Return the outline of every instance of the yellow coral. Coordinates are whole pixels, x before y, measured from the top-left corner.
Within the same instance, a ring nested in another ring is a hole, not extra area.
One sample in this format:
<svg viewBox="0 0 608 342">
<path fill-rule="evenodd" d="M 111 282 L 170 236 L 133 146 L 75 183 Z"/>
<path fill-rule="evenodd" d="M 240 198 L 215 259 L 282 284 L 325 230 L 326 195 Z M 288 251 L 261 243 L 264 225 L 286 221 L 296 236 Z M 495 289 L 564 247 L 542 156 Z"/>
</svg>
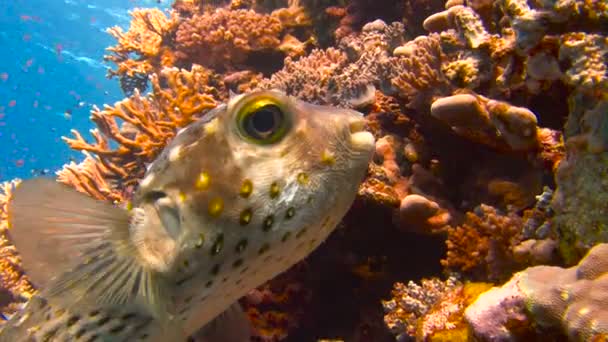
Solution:
<svg viewBox="0 0 608 342">
<path fill-rule="evenodd" d="M 492 283 L 482 283 L 470 282 L 451 291 L 444 295 L 432 309 L 419 321 L 417 329 L 417 338 L 421 341 L 441 342 L 448 341 L 473 341 L 470 331 L 464 320 L 464 312 L 467 307 L 476 300 L 479 295 L 493 287 Z"/>
</svg>

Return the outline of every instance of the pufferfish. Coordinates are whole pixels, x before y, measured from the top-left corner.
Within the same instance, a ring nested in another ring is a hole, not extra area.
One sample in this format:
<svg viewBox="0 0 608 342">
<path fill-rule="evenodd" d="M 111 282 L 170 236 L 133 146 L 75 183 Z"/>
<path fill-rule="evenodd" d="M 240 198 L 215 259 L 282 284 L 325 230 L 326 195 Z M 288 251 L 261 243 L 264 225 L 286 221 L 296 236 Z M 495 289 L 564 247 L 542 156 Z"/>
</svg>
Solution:
<svg viewBox="0 0 608 342">
<path fill-rule="evenodd" d="M 0 341 L 185 341 L 189 335 L 205 341 L 248 341 L 248 322 L 237 302 L 240 297 L 303 259 L 328 237 L 352 204 L 374 150 L 375 140 L 366 129 L 363 114 L 352 110 L 309 104 L 275 90 L 253 92 L 236 96 L 179 132 L 149 167 L 141 182 L 130 206 L 123 208 L 93 199 L 53 180 L 41 178 L 23 181 L 15 190 L 9 206 L 9 234 L 22 258 L 23 268 L 40 292 L 32 297 L 25 308 L 7 322 L 0 333 Z"/>
</svg>

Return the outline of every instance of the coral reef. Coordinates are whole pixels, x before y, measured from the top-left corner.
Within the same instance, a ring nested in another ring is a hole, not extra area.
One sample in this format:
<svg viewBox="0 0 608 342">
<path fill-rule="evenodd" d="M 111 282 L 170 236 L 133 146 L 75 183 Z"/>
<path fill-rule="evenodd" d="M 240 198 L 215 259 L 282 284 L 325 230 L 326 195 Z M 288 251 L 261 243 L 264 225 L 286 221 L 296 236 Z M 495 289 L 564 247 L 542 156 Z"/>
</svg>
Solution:
<svg viewBox="0 0 608 342">
<path fill-rule="evenodd" d="M 479 279 L 488 279 L 494 281 L 501 280 L 522 266 L 518 264 L 513 255 L 513 248 L 521 242 L 522 238 L 523 220 L 515 214 L 501 214 L 495 208 L 481 204 L 475 211 L 467 213 L 463 225 L 446 227 L 447 238 L 446 242 L 447 248 L 446 258 L 440 261 L 446 268 L 463 272 Z"/>
<path fill-rule="evenodd" d="M 418 321 L 431 310 L 434 305 L 438 303 L 445 294 L 457 287 L 463 286 L 456 278 L 450 277 L 446 281 L 442 281 L 436 278 L 421 280 L 421 284 L 419 285 L 411 281 L 406 285 L 402 283 L 395 283 L 392 292 L 392 299 L 382 302 L 386 314 L 384 319 L 389 329 L 396 335 L 398 340 L 402 340 L 407 336 L 415 336 L 416 334 Z"/>
<path fill-rule="evenodd" d="M 480 294 L 492 287 L 490 283 L 462 283 L 453 277 L 443 281 L 436 278 L 422 280 L 421 285 L 411 282 L 406 286 L 400 283 L 396 283 L 392 292 L 393 299 L 383 302 L 384 309 L 387 313 L 385 320 L 387 325 L 397 336 L 397 340 L 404 341 L 413 338 L 420 341 L 467 341 L 471 339 L 470 331 L 464 320 L 464 311 Z"/>
<path fill-rule="evenodd" d="M 175 45 L 177 49 L 177 57 L 179 62 L 195 63 L 216 68 L 233 68 L 244 63 L 256 53 L 277 51 L 282 52 L 289 56 L 299 56 L 304 54 L 306 46 L 295 37 L 288 33 L 288 29 L 310 26 L 310 22 L 302 12 L 288 14 L 283 11 L 276 11 L 269 15 L 258 13 L 252 10 L 238 10 L 220 9 L 212 13 L 204 13 L 195 15 L 183 21 L 178 27 L 175 38 Z M 295 7 L 291 12 L 299 12 Z"/>
<path fill-rule="evenodd" d="M 167 46 L 167 42 L 170 38 L 177 25 L 177 16 L 173 14 L 169 18 L 161 11 L 157 9 L 135 9 L 130 14 L 132 18 L 129 30 L 125 32 L 118 26 L 108 29 L 108 33 L 117 39 L 118 44 L 107 49 L 111 53 L 103 58 L 117 65 L 115 70 L 109 69 L 109 77 L 119 76 L 122 90 L 129 96 L 136 89 L 144 91 L 146 87 L 147 75 L 160 70 L 166 66 L 173 66 L 175 61 L 174 52 Z"/>
<path fill-rule="evenodd" d="M 346 340 L 355 341 L 427 340 L 432 341 L 559 339 L 606 339 L 602 313 L 605 247 L 608 237 L 606 207 L 608 151 L 608 36 L 608 7 L 605 1 L 439 0 L 380 1 L 226 1 L 176 0 L 166 13 L 155 9 L 134 9 L 129 30 L 109 29 L 117 41 L 104 58 L 116 66 L 108 74 L 117 79 L 128 98 L 92 111 L 92 142 L 75 130 L 65 141 L 74 149 L 84 152 L 84 162 L 65 164 L 57 179 L 99 199 L 125 205 L 148 164 L 176 132 L 237 92 L 277 88 L 308 102 L 361 110 L 377 142 L 375 155 L 352 210 L 329 240 L 302 263 L 241 299 L 253 323 L 256 341 Z M 2 239 L 2 286 L 10 294 L 2 303 L 17 303 L 32 290 L 19 270 L 18 256 L 7 240 Z M 4 185 L 0 203 L 5 206 L 12 185 Z M 6 216 L 0 205 L 0 225 L 6 225 Z M 5 313 L 17 308 L 2 306 Z"/>
</svg>

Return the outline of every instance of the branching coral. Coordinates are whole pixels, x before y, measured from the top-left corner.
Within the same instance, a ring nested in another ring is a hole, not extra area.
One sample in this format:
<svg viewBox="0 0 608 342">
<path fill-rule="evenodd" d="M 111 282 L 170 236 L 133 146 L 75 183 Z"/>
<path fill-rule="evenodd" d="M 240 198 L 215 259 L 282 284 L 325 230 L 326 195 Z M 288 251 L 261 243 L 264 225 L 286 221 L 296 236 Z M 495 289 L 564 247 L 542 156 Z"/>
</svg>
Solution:
<svg viewBox="0 0 608 342">
<path fill-rule="evenodd" d="M 102 109 L 93 108 L 92 119 L 98 127 L 91 132 L 96 142 L 90 144 L 77 130 L 71 130 L 76 138 L 64 138 L 71 148 L 96 154 L 94 162 L 88 161 L 80 168 L 91 169 L 91 165 L 100 164 L 87 174 L 78 171 L 78 177 L 68 176 L 77 167 L 73 166 L 61 172 L 63 179 L 81 189 L 89 189 L 88 193 L 94 196 L 111 197 L 117 195 L 109 195 L 107 181 L 120 183 L 123 188 L 136 185 L 145 171 L 145 166 L 152 161 L 169 140 L 175 135 L 178 129 L 187 125 L 203 115 L 208 110 L 215 107 L 226 94 L 222 92 L 222 85 L 213 73 L 201 66 L 193 66 L 191 71 L 174 68 L 164 69 L 160 75 L 153 75 L 151 79 L 153 91 L 149 96 L 142 96 L 137 92 L 129 98 L 118 102 L 113 106 L 106 106 Z M 113 147 L 112 143 L 117 143 L 117 147 Z"/>
<path fill-rule="evenodd" d="M 401 96 L 407 100 L 410 107 L 419 108 L 423 108 L 429 105 L 436 96 L 449 92 L 449 85 L 441 70 L 442 63 L 447 57 L 443 52 L 440 45 L 440 39 L 438 35 L 431 35 L 427 36 L 421 36 L 395 49 L 394 54 L 398 57 L 395 61 L 397 64 L 394 74 L 395 76 L 390 80 Z"/>
<path fill-rule="evenodd" d="M 332 48 L 325 50 L 313 50 L 309 55 L 296 60 L 289 57 L 285 59 L 284 68 L 272 75 L 270 79 L 263 80 L 260 84 L 260 88 L 266 89 L 273 88 L 281 89 L 292 95 L 309 102 L 321 104 L 327 102 L 327 88 L 331 77 L 336 74 L 338 70 L 344 67 L 347 63 L 346 55 L 342 51 Z"/>
<path fill-rule="evenodd" d="M 121 78 L 121 83 L 126 94 L 130 94 L 135 89 L 144 90 L 147 77 L 141 75 L 148 75 L 154 72 L 158 72 L 165 66 L 173 66 L 174 62 L 173 53 L 166 45 L 177 25 L 177 16 L 173 13 L 169 18 L 161 11 L 157 9 L 135 9 L 130 13 L 132 18 L 130 28 L 126 33 L 118 26 L 107 29 L 109 33 L 118 40 L 118 44 L 107 49 L 111 54 L 104 56 L 105 60 L 110 61 L 117 65 L 117 69 L 109 71 L 110 77 L 117 76 Z"/>
<path fill-rule="evenodd" d="M 502 215 L 495 208 L 481 204 L 474 212 L 468 212 L 463 223 L 458 226 L 446 227 L 447 237 L 446 245 L 448 249 L 446 257 L 441 262 L 446 268 L 460 271 L 483 279 L 500 280 L 521 266 L 514 260 L 512 248 L 521 241 L 523 222 L 519 216 L 512 214 Z"/>
<path fill-rule="evenodd" d="M 338 46 L 341 49 L 330 48 L 324 51 L 317 50 L 308 56 L 295 61 L 288 59 L 283 69 L 261 84 L 262 89 L 275 87 L 287 91 L 293 91 L 292 95 L 304 98 L 317 103 L 325 103 L 349 107 L 361 107 L 374 103 L 375 89 L 386 88 L 389 79 L 393 72 L 393 61 L 390 56 L 390 52 L 402 42 L 403 26 L 398 23 L 388 25 L 379 20 L 363 26 L 361 35 L 356 37 L 350 36 L 343 38 Z"/>
<path fill-rule="evenodd" d="M 9 314 L 14 311 L 16 303 L 23 302 L 31 297 L 35 290 L 24 274 L 20 264 L 20 259 L 14 246 L 9 242 L 8 231 L 9 227 L 8 204 L 11 198 L 11 193 L 15 187 L 19 184 L 20 180 L 15 180 L 8 182 L 0 183 L 0 286 L 2 289 L 0 304 L 0 313 Z"/>
<path fill-rule="evenodd" d="M 70 185 L 79 191 L 88 194 L 97 199 L 115 203 L 124 203 L 127 198 L 121 189 L 109 183 L 105 177 L 113 173 L 101 163 L 98 158 L 85 151 L 86 158 L 80 163 L 71 162 L 65 165 L 62 169 L 57 172 L 57 179 L 61 182 Z"/>
</svg>

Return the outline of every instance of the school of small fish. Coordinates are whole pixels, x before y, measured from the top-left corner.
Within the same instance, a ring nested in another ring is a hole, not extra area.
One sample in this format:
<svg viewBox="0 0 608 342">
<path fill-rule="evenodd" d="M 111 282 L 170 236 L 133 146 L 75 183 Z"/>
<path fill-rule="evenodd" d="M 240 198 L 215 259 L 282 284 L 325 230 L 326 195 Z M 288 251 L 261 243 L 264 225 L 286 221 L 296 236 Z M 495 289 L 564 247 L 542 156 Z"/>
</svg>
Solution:
<svg viewBox="0 0 608 342">
<path fill-rule="evenodd" d="M 375 140 L 365 129 L 365 118 L 356 111 L 306 103 L 278 91 L 258 91 L 236 96 L 179 132 L 149 167 L 130 205 L 124 208 L 95 200 L 51 179 L 39 178 L 24 181 L 15 191 L 9 207 L 10 236 L 21 256 L 27 274 L 40 291 L 0 329 L 0 341 L 184 341 L 191 335 L 199 341 L 248 341 L 248 322 L 236 301 L 249 291 L 282 272 L 308 255 L 328 237 L 352 204 L 374 150 Z"/>
</svg>

